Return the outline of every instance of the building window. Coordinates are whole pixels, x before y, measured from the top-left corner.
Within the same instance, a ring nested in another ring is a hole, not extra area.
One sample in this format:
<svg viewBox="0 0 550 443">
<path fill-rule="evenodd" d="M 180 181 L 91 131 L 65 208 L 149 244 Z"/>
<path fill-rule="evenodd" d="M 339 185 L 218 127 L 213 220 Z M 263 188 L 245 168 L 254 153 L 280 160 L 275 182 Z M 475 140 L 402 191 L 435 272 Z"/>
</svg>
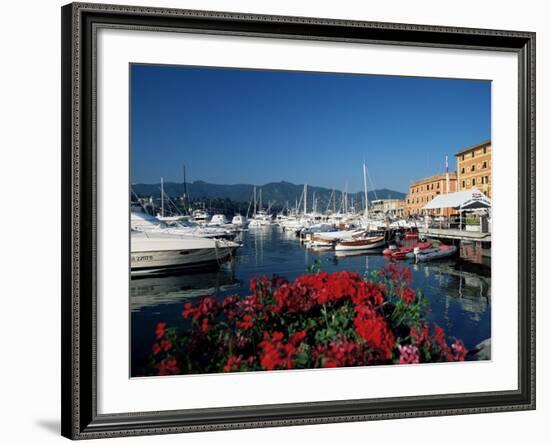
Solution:
<svg viewBox="0 0 550 443">
<path fill-rule="evenodd" d="M 472 172 L 475 171 L 475 164 L 472 164 L 471 166 L 471 170 Z"/>
<path fill-rule="evenodd" d="M 463 189 L 465 186 L 466 188 L 466 183 L 463 179 L 462 184 Z"/>
<path fill-rule="evenodd" d="M 461 157 L 462 161 L 466 160 L 465 159 L 465 155 L 463 153 Z"/>
<path fill-rule="evenodd" d="M 476 177 L 472 178 L 472 185 L 475 186 L 476 184 L 476 178 L 474 178 Z"/>
<path fill-rule="evenodd" d="M 483 149 L 483 153 L 486 154 L 487 152 L 487 147 L 484 147 Z"/>
<path fill-rule="evenodd" d="M 461 173 L 464 174 L 465 173 L 465 169 L 463 166 L 461 169 Z"/>
<path fill-rule="evenodd" d="M 472 158 L 476 157 L 475 156 L 475 151 L 472 151 Z"/>
<path fill-rule="evenodd" d="M 486 169 L 487 167 L 487 163 L 485 160 L 483 163 L 483 168 Z"/>
<path fill-rule="evenodd" d="M 440 182 L 437 182 L 437 187 L 439 190 L 440 186 Z"/>
</svg>

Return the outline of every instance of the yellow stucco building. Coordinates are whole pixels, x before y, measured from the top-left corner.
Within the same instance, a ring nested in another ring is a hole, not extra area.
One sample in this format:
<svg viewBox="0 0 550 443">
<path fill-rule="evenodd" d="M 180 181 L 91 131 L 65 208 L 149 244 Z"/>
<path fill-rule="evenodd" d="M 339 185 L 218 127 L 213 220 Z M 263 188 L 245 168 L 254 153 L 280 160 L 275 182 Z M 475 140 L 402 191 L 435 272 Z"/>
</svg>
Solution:
<svg viewBox="0 0 550 443">
<path fill-rule="evenodd" d="M 405 199 L 405 215 L 408 216 L 422 215 L 422 208 L 433 199 L 440 194 L 457 192 L 457 176 L 455 172 L 449 172 L 449 189 L 447 189 L 447 174 L 445 173 L 425 178 L 411 182 L 408 193 Z M 449 215 L 445 209 L 440 215 Z"/>
<path fill-rule="evenodd" d="M 476 188 L 485 194 L 488 198 L 492 198 L 492 177 L 491 173 L 492 169 L 492 150 L 491 141 L 489 140 L 464 149 L 455 154 L 457 161 L 458 191 Z"/>
</svg>

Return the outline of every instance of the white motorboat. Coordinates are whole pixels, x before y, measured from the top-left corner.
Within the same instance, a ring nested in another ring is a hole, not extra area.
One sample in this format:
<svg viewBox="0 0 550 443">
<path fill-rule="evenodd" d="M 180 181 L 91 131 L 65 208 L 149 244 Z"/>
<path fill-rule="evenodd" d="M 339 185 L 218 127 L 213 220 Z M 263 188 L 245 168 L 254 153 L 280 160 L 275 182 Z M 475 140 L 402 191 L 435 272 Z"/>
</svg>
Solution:
<svg viewBox="0 0 550 443">
<path fill-rule="evenodd" d="M 270 215 L 266 212 L 262 210 L 258 211 L 257 211 L 255 215 L 249 220 L 249 227 L 261 227 L 268 226 L 272 224 L 272 220 L 271 215 Z"/>
<path fill-rule="evenodd" d="M 198 209 L 193 211 L 192 215 L 193 219 L 193 221 L 199 224 L 207 223 L 210 219 L 210 217 L 209 213 L 204 210 L 200 209 Z"/>
<path fill-rule="evenodd" d="M 164 216 L 162 216 L 159 212 L 156 217 L 158 220 L 163 222 L 170 223 L 181 221 L 186 219 L 186 217 L 182 215 Z"/>
<path fill-rule="evenodd" d="M 336 243 L 335 247 L 335 251 L 341 251 L 364 250 L 373 249 L 383 247 L 386 243 L 385 236 L 376 236 L 374 237 L 364 237 L 355 239 L 347 240 L 342 240 Z"/>
<path fill-rule="evenodd" d="M 217 267 L 229 259 L 240 245 L 237 243 L 225 240 L 182 236 L 160 232 L 131 230 L 131 271 L 133 275 L 167 272 L 177 270 L 207 267 Z"/>
<path fill-rule="evenodd" d="M 228 221 L 224 214 L 215 214 L 207 224 L 207 226 L 220 226 L 228 224 Z"/>
<path fill-rule="evenodd" d="M 153 231 L 162 232 L 168 234 L 191 236 L 206 238 L 234 238 L 234 232 L 218 227 L 210 227 L 200 226 L 187 221 L 182 220 L 168 224 L 144 212 L 131 211 L 131 228 L 135 230 L 148 232 Z"/>
<path fill-rule="evenodd" d="M 232 219 L 232 221 L 231 223 L 235 226 L 240 228 L 244 228 L 248 225 L 248 221 L 246 217 L 240 214 L 236 214 Z"/>
</svg>

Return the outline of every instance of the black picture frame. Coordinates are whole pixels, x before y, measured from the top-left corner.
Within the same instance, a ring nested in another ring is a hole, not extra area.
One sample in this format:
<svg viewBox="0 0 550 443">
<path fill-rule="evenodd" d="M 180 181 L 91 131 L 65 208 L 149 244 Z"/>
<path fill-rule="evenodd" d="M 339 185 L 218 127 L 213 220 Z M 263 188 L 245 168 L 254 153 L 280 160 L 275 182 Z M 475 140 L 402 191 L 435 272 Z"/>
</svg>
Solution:
<svg viewBox="0 0 550 443">
<path fill-rule="evenodd" d="M 62 7 L 62 56 L 62 249 L 62 435 L 72 439 L 94 438 L 324 423 L 524 410 L 535 409 L 535 33 L 527 32 L 461 28 L 297 17 L 272 16 L 97 4 L 72 3 Z M 95 122 L 95 49 L 96 30 L 101 27 L 154 31 L 191 32 L 327 41 L 503 51 L 517 54 L 519 65 L 519 142 L 518 147 L 519 235 L 519 306 L 518 331 L 519 345 L 518 390 L 452 394 L 396 398 L 362 399 L 324 402 L 111 414 L 99 415 L 97 411 L 96 335 L 97 331 L 96 290 L 96 221 L 97 205 L 96 184 L 97 176 Z"/>
</svg>

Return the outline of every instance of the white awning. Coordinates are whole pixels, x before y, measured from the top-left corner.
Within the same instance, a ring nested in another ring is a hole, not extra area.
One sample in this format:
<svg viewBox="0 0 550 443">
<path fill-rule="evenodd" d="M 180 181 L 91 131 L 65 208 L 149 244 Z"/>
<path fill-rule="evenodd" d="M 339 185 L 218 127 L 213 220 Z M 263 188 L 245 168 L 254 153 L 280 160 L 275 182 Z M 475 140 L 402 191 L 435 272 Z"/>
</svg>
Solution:
<svg viewBox="0 0 550 443">
<path fill-rule="evenodd" d="M 480 191 L 474 188 L 467 190 L 458 192 L 439 195 L 425 205 L 422 210 L 446 208 L 460 208 L 467 203 L 470 204 L 474 201 L 483 202 L 483 206 L 490 207 L 492 202 Z"/>
</svg>

